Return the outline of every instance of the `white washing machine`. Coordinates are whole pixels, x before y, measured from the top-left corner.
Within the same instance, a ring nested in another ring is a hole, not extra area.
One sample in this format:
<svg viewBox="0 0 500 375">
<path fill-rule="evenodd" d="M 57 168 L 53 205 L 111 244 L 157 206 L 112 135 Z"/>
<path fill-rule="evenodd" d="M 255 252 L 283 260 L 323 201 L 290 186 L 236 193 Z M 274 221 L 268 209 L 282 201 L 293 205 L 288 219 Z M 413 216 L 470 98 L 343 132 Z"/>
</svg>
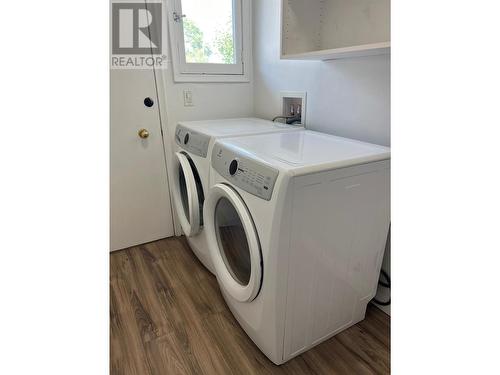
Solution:
<svg viewBox="0 0 500 375">
<path fill-rule="evenodd" d="M 214 271 L 209 254 L 203 229 L 203 203 L 209 184 L 209 171 L 211 150 L 216 139 L 227 137 L 244 136 L 254 134 L 267 134 L 277 132 L 297 131 L 304 128 L 255 118 L 239 118 L 233 119 L 181 122 L 177 125 L 175 133 L 175 157 L 174 178 L 172 185 L 173 200 L 180 225 L 193 251 L 199 260 L 213 273 Z"/>
<path fill-rule="evenodd" d="M 212 152 L 211 187 L 205 202 L 204 215 L 205 231 L 217 279 L 226 302 L 241 326 L 266 356 L 276 364 L 280 364 L 364 319 L 367 304 L 375 294 L 390 220 L 390 152 L 388 148 L 311 131 L 304 131 L 224 139 L 216 141 Z"/>
</svg>

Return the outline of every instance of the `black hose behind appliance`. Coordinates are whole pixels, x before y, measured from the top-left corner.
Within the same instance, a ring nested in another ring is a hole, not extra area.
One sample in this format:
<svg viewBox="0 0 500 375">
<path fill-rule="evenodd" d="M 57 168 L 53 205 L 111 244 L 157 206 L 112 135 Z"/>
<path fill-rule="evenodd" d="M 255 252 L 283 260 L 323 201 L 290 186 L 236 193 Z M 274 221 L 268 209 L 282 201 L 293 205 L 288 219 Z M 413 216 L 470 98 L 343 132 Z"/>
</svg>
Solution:
<svg viewBox="0 0 500 375">
<path fill-rule="evenodd" d="M 380 274 L 380 275 L 384 277 L 386 281 L 385 282 L 379 278 L 378 285 L 390 289 L 391 287 L 391 280 L 389 276 L 385 271 L 381 269 Z M 387 306 L 391 304 L 391 300 L 390 298 L 386 301 L 381 301 L 375 298 L 373 298 L 373 302 L 381 306 Z"/>
</svg>

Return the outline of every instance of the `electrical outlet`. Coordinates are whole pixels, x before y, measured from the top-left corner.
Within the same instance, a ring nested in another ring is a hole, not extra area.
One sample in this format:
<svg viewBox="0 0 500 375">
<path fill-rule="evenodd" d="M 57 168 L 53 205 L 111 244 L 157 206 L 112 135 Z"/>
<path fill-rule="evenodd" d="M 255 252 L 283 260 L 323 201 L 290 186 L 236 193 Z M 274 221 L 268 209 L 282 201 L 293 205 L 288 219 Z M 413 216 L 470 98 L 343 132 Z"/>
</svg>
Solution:
<svg viewBox="0 0 500 375">
<path fill-rule="evenodd" d="M 193 99 L 193 94 L 191 90 L 184 90 L 183 94 L 184 102 L 184 106 L 186 107 L 190 107 L 194 106 Z"/>
</svg>

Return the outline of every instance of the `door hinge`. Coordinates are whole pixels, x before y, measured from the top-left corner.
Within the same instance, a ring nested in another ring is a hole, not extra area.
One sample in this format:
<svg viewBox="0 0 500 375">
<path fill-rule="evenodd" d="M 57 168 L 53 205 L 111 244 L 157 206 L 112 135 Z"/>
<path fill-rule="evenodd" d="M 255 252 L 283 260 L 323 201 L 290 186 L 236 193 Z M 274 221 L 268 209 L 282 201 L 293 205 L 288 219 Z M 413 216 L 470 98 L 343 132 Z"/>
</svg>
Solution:
<svg viewBox="0 0 500 375">
<path fill-rule="evenodd" d="M 182 18 L 184 18 L 187 16 L 183 14 L 178 14 L 177 12 L 173 12 L 173 20 L 176 22 L 181 22 Z"/>
</svg>

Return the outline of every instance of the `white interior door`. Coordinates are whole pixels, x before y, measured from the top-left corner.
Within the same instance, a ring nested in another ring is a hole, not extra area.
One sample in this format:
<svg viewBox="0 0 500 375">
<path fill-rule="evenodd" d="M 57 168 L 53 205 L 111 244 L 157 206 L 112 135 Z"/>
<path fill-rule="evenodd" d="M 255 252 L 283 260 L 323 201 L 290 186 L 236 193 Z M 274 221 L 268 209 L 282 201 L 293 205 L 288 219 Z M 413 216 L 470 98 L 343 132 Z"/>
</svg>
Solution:
<svg viewBox="0 0 500 375">
<path fill-rule="evenodd" d="M 111 70 L 111 93 L 110 99 L 111 133 L 110 176 L 111 244 L 112 251 L 155 240 L 173 235 L 173 221 L 170 200 L 158 105 L 153 70 Z M 151 106 L 146 106 L 145 98 L 150 98 L 153 102 Z M 142 132 L 143 138 L 137 133 L 144 128 L 148 133 Z"/>
</svg>

